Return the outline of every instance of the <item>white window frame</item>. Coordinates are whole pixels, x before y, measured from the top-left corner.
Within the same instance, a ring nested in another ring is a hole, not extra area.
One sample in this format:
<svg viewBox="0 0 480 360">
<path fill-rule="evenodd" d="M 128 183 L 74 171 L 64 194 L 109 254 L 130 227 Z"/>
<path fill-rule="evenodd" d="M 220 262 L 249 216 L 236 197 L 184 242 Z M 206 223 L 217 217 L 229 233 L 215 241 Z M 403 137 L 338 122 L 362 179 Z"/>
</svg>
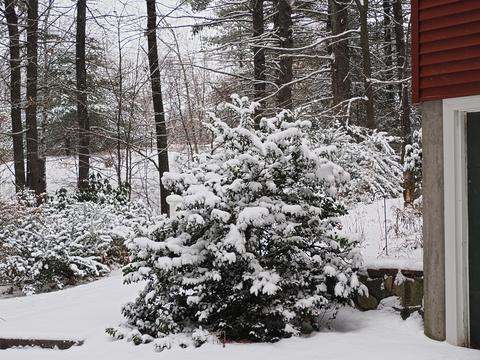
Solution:
<svg viewBox="0 0 480 360">
<path fill-rule="evenodd" d="M 443 100 L 443 134 L 444 156 L 444 199 L 445 233 L 445 294 L 446 316 L 446 341 L 454 345 L 463 346 L 469 346 L 469 290 L 468 267 L 468 206 L 466 134 L 466 113 L 471 112 L 480 112 L 480 96 L 470 96 Z"/>
</svg>

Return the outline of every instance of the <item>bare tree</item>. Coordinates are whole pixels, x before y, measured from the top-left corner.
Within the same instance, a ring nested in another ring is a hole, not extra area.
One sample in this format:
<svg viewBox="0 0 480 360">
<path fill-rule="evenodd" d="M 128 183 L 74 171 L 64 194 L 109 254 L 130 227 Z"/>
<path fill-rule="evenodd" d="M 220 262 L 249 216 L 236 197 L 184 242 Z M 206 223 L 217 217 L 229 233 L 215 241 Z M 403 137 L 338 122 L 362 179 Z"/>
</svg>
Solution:
<svg viewBox="0 0 480 360">
<path fill-rule="evenodd" d="M 366 115 L 365 126 L 372 129 L 376 128 L 375 108 L 374 105 L 373 91 L 371 79 L 372 79 L 372 73 L 371 58 L 369 37 L 368 22 L 368 18 L 369 0 L 355 0 L 360 18 L 360 42 L 362 53 L 362 62 L 364 85 L 364 91 L 367 98 L 366 102 Z"/>
<path fill-rule="evenodd" d="M 38 56 L 38 0 L 28 0 L 27 7 L 27 74 L 26 92 L 27 102 L 26 110 L 27 140 L 27 182 L 29 187 L 33 190 L 37 196 L 43 195 L 46 191 L 45 159 L 39 152 L 39 147 L 37 121 L 37 102 Z"/>
<path fill-rule="evenodd" d="M 159 63 L 159 59 L 157 46 L 156 29 L 157 24 L 156 5 L 155 0 L 146 0 L 147 10 L 147 29 L 148 51 L 148 55 L 154 112 L 158 158 L 158 167 L 160 179 L 169 169 L 167 136 L 165 115 L 163 103 Z M 161 211 L 164 215 L 169 213 L 169 208 L 166 200 L 168 193 L 160 180 L 160 201 Z"/>
<path fill-rule="evenodd" d="M 388 82 L 392 77 L 392 73 L 391 69 L 393 64 L 392 44 L 391 13 L 392 3 L 391 5 L 391 0 L 383 0 L 383 20 L 384 40 L 385 64 L 386 68 L 385 73 L 385 77 Z M 386 94 L 387 100 L 390 104 L 394 102 L 394 87 L 391 83 L 386 86 L 387 93 Z"/>
<path fill-rule="evenodd" d="M 408 83 L 402 80 L 404 79 L 406 73 L 407 63 L 407 49 L 405 35 L 403 25 L 403 19 L 402 2 L 399 0 L 393 2 L 393 10 L 395 25 L 395 31 L 396 51 L 398 74 L 399 86 L 400 108 L 401 106 L 400 116 L 401 132 L 403 145 L 401 155 L 402 163 L 405 156 L 405 147 L 412 143 L 411 123 L 410 120 L 411 109 L 409 101 L 409 92 Z M 404 172 L 404 200 L 405 204 L 409 205 L 413 204 L 415 187 L 412 171 L 408 170 Z"/>
<path fill-rule="evenodd" d="M 121 131 L 123 119 L 123 100 L 124 96 L 123 61 L 123 51 L 122 44 L 121 23 L 122 17 L 120 13 L 117 19 L 116 29 L 117 31 L 117 40 L 118 62 L 118 93 L 116 94 L 117 104 L 116 129 L 116 146 L 117 164 L 116 168 L 117 174 L 117 181 L 119 185 L 122 184 L 122 175 L 121 171 L 122 163 L 122 140 Z M 126 158 L 125 166 L 128 170 L 128 158 Z M 127 172 L 125 181 L 129 180 L 128 179 L 128 174 Z M 125 6 L 122 8 L 125 9 Z"/>
<path fill-rule="evenodd" d="M 90 162 L 90 128 L 87 101 L 87 79 L 85 58 L 86 48 L 85 42 L 86 38 L 86 12 L 87 4 L 86 0 L 78 0 L 77 4 L 76 39 L 76 77 L 77 99 L 77 113 L 79 144 L 78 156 L 79 160 L 78 187 L 82 187 L 89 180 Z"/>
<path fill-rule="evenodd" d="M 259 44 L 264 33 L 265 24 L 264 23 L 264 0 L 251 0 L 253 27 L 253 40 L 254 44 L 253 49 L 254 83 L 254 100 L 260 103 L 260 107 L 256 109 L 255 116 L 255 122 L 258 124 L 262 115 L 264 105 L 261 100 L 266 96 L 266 72 L 265 51 L 264 47 Z"/>
<path fill-rule="evenodd" d="M 277 86 L 279 87 L 277 96 L 278 106 L 283 109 L 293 109 L 292 91 L 293 69 L 293 57 L 289 56 L 288 49 L 293 48 L 292 11 L 292 6 L 295 1 L 285 0 L 276 0 L 276 15 L 274 21 L 281 50 L 279 57 L 279 68 L 277 82 Z"/>
<path fill-rule="evenodd" d="M 194 119 L 193 106 L 193 97 L 190 90 L 190 82 L 187 75 L 187 69 L 185 64 L 181 57 L 181 53 L 178 39 L 173 29 L 171 31 L 175 46 L 175 52 L 180 66 L 184 84 L 186 95 L 186 101 L 187 105 L 190 128 L 185 127 L 185 134 L 188 139 L 188 143 L 193 142 L 193 146 L 195 153 L 199 153 L 198 141 L 196 133 L 196 128 Z M 177 97 L 180 103 L 180 98 L 177 85 Z M 191 139 L 191 142 L 189 134 L 190 130 L 192 134 Z M 193 157 L 193 150 L 192 155 Z"/>
<path fill-rule="evenodd" d="M 40 113 L 41 113 L 40 122 L 38 129 L 39 147 L 39 151 L 42 156 L 46 156 L 46 133 L 48 125 L 51 96 L 51 86 L 50 79 L 51 61 L 50 57 L 51 53 L 51 49 L 49 46 L 49 38 L 50 16 L 53 6 L 54 0 L 48 0 L 46 4 L 46 8 L 42 11 L 43 15 L 43 27 L 39 30 L 40 34 L 40 57 L 39 62 L 42 63 L 41 70 L 41 75 L 38 82 L 42 84 L 39 87 L 39 99 L 38 103 L 41 108 Z"/>
<path fill-rule="evenodd" d="M 350 63 L 350 59 L 348 38 L 343 39 L 334 39 L 332 46 L 332 52 L 334 56 L 332 67 L 332 84 L 333 104 L 337 105 L 347 100 L 351 97 Z M 348 12 L 348 2 L 341 0 L 330 0 L 332 35 L 339 35 L 348 30 L 349 17 Z"/>
<path fill-rule="evenodd" d="M 18 25 L 18 17 L 15 8 L 15 0 L 5 0 L 5 14 L 8 25 L 9 39 L 10 65 L 10 90 L 11 112 L 12 134 L 13 142 L 14 162 L 15 180 L 16 190 L 19 191 L 25 187 L 25 179 L 23 135 L 23 129 L 21 111 L 21 70 L 20 43 Z"/>
</svg>

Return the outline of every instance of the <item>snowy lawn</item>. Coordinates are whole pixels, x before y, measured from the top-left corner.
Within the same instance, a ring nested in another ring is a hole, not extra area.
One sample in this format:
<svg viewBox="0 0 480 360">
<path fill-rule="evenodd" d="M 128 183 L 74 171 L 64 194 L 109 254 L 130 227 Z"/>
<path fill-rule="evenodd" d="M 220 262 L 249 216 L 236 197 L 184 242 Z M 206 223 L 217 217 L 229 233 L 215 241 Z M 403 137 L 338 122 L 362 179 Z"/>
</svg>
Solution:
<svg viewBox="0 0 480 360">
<path fill-rule="evenodd" d="M 331 329 L 306 338 L 295 338 L 284 340 L 274 344 L 227 344 L 225 348 L 220 345 L 207 344 L 200 348 L 174 349 L 156 353 L 151 344 L 135 346 L 125 341 L 112 341 L 104 332 L 104 328 L 119 324 L 122 320 L 120 309 L 123 303 L 134 298 L 141 285 L 124 286 L 120 275 L 117 271 L 110 277 L 87 284 L 60 291 L 27 297 L 0 300 L 0 337 L 7 338 L 78 339 L 85 340 L 85 345 L 68 350 L 18 349 L 0 350 L 0 360 L 61 359 L 69 360 L 176 359 L 217 360 L 224 359 L 263 359 L 288 360 L 296 358 L 308 359 L 347 360 L 402 360 L 410 358 L 417 360 L 480 360 L 480 351 L 455 347 L 428 339 L 423 334 L 421 320 L 415 317 L 403 322 L 398 315 L 387 309 L 363 313 L 349 308 L 342 309 Z"/>
</svg>

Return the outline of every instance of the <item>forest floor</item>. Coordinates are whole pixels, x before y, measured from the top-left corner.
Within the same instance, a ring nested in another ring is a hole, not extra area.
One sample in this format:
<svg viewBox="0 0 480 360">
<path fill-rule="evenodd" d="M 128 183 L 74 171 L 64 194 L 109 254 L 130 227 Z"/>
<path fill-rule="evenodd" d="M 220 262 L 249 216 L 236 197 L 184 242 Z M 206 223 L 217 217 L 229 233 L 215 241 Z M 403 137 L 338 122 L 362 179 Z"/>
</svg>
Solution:
<svg viewBox="0 0 480 360">
<path fill-rule="evenodd" d="M 424 336 L 421 318 L 414 316 L 404 321 L 389 307 L 373 311 L 363 312 L 350 308 L 343 308 L 335 321 L 331 322 L 327 329 L 308 337 L 286 339 L 274 344 L 241 344 L 229 343 L 224 347 L 220 344 L 206 344 L 199 348 L 174 348 L 157 353 L 150 344 L 136 346 L 126 341 L 113 341 L 105 332 L 105 328 L 118 325 L 123 321 L 120 310 L 122 305 L 136 296 L 141 284 L 123 285 L 120 272 L 115 272 L 109 277 L 87 284 L 55 292 L 25 297 L 0 300 L 0 338 L 47 339 L 61 339 L 84 340 L 84 344 L 67 350 L 52 350 L 36 348 L 21 348 L 0 350 L 0 359 L 5 360 L 59 360 L 91 360 L 173 359 L 177 360 L 196 359 L 218 360 L 227 358 L 231 360 L 242 359 L 261 359 L 290 360 L 296 358 L 300 359 L 359 360 L 404 360 L 412 357 L 416 360 L 478 360 L 480 356 L 478 351 L 451 346 L 445 343 L 433 341 Z"/>
</svg>

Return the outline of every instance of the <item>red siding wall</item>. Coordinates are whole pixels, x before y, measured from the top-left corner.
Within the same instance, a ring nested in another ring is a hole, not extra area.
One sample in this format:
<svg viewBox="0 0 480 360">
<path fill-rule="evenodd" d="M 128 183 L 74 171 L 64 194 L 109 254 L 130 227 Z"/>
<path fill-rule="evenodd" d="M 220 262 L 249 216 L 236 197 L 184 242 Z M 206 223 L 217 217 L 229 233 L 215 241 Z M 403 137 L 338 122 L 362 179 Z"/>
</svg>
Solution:
<svg viewBox="0 0 480 360">
<path fill-rule="evenodd" d="M 424 101 L 480 94 L 480 0 L 412 0 L 412 77 L 413 99 L 415 103 Z"/>
</svg>

